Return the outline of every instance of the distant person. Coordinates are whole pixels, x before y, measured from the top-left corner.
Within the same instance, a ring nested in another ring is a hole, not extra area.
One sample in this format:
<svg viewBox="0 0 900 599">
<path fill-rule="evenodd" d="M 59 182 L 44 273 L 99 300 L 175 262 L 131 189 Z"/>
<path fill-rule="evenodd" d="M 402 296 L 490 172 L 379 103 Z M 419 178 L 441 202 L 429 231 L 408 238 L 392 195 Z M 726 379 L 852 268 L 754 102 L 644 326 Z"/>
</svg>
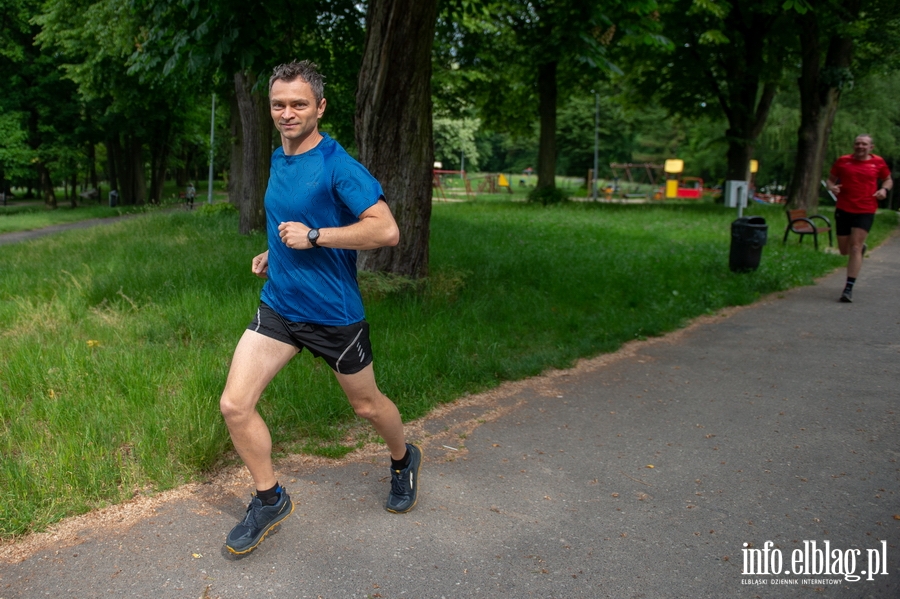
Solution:
<svg viewBox="0 0 900 599">
<path fill-rule="evenodd" d="M 835 214 L 835 222 L 839 248 L 841 255 L 849 255 L 848 260 L 846 284 L 839 301 L 847 303 L 852 302 L 852 291 L 860 271 L 866 248 L 865 240 L 873 224 L 879 200 L 884 200 L 893 185 L 889 168 L 882 158 L 871 153 L 874 146 L 871 136 L 866 133 L 855 137 L 853 153 L 839 157 L 832 166 L 826 186 L 837 198 Z"/>
<path fill-rule="evenodd" d="M 235 448 L 247 467 L 257 488 L 243 520 L 226 536 L 226 548 L 235 555 L 251 552 L 271 529 L 295 509 L 287 491 L 278 484 L 271 457 L 272 444 L 269 430 L 255 407 L 262 393 L 274 376 L 304 348 L 327 362 L 357 415 L 369 420 L 387 445 L 391 456 L 391 487 L 384 509 L 396 513 L 406 513 L 416 505 L 422 450 L 406 442 L 399 410 L 376 386 L 369 331 L 356 278 L 357 251 L 397 245 L 400 232 L 377 180 L 333 139 L 318 130 L 318 121 L 324 113 L 323 80 L 315 64 L 305 61 L 276 66 L 269 82 L 270 112 L 283 144 L 272 156 L 269 182 L 265 196 L 268 250 L 252 259 L 252 273 L 268 279 L 261 293 L 261 304 L 236 347 L 220 405 Z M 300 389 L 298 393 L 316 393 L 311 389 Z"/>
<path fill-rule="evenodd" d="M 189 182 L 186 191 L 185 196 L 185 200 L 191 210 L 193 208 L 194 200 L 196 196 L 196 190 L 192 182 Z"/>
</svg>

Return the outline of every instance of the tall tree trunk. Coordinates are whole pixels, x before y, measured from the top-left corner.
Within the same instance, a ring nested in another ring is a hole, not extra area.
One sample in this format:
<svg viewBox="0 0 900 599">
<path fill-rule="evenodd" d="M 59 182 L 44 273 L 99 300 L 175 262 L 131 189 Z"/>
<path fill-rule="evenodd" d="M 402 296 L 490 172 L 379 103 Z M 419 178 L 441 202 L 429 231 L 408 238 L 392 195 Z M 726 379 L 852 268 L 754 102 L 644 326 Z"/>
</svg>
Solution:
<svg viewBox="0 0 900 599">
<path fill-rule="evenodd" d="M 185 189 L 189 180 L 187 164 L 189 164 L 191 153 L 188 147 L 188 144 L 183 142 L 180 146 L 177 155 L 180 163 L 174 171 L 175 184 L 178 189 Z"/>
<path fill-rule="evenodd" d="M 766 66 L 766 40 L 776 23 L 777 17 L 772 15 L 742 12 L 739 3 L 731 9 L 725 19 L 726 30 L 741 41 L 732 43 L 736 51 L 721 58 L 717 64 L 710 63 L 707 55 L 703 54 L 697 42 L 690 47 L 699 64 L 706 64 L 705 77 L 715 93 L 730 126 L 725 134 L 728 145 L 726 179 L 745 181 L 749 179 L 749 164 L 757 140 L 763 129 L 777 90 L 777 83 L 764 81 Z"/>
<path fill-rule="evenodd" d="M 230 122 L 231 140 L 230 163 L 227 188 L 230 203 L 238 208 L 239 205 L 240 192 L 243 184 L 243 137 L 242 133 L 240 112 L 236 96 L 232 96 L 230 103 Z"/>
<path fill-rule="evenodd" d="M 170 136 L 170 127 L 167 125 L 159 127 L 151 140 L 151 149 L 150 190 L 149 199 L 152 204 L 160 204 L 161 202 L 166 175 L 169 152 L 170 152 L 169 140 Z"/>
<path fill-rule="evenodd" d="M 136 136 L 128 134 L 126 138 L 126 145 L 123 155 L 122 167 L 120 171 L 121 183 L 120 196 L 123 204 L 144 204 L 146 199 L 146 177 L 144 172 L 143 151 L 143 144 Z"/>
<path fill-rule="evenodd" d="M 73 209 L 77 207 L 77 170 L 71 176 L 70 180 L 71 190 L 70 205 Z"/>
<path fill-rule="evenodd" d="M 420 0 L 413 2 L 398 0 L 370 0 L 366 20 L 366 41 L 358 83 L 355 130 L 361 161 L 381 183 L 400 230 L 399 245 L 359 253 L 358 266 L 365 270 L 387 272 L 418 278 L 428 274 L 431 204 L 434 155 L 432 120 L 431 84 L 432 66 L 431 59 L 437 15 L 437 0 Z"/>
<path fill-rule="evenodd" d="M 121 163 L 121 146 L 118 134 L 108 136 L 105 143 L 107 151 L 107 174 L 110 191 L 116 190 L 120 194 L 119 166 Z"/>
<path fill-rule="evenodd" d="M 726 139 L 728 143 L 726 180 L 749 180 L 750 161 L 753 155 L 757 139 L 761 133 L 766 121 L 777 90 L 777 85 L 773 83 L 768 83 L 764 85 L 761 93 L 757 93 L 759 85 L 758 81 L 747 81 L 744 99 L 733 98 L 730 104 L 731 109 L 728 116 L 729 128 L 726 132 Z M 747 97 L 751 98 L 750 102 L 744 101 Z"/>
<path fill-rule="evenodd" d="M 249 71 L 242 71 L 234 74 L 236 96 L 240 114 L 243 135 L 242 174 L 237 203 L 240 215 L 239 230 L 241 234 L 248 234 L 253 231 L 265 230 L 264 197 L 268 181 L 271 155 L 271 140 L 273 124 L 270 114 L 267 93 L 254 89 L 258 80 L 255 74 Z"/>
<path fill-rule="evenodd" d="M 98 202 L 100 201 L 100 190 L 96 162 L 96 148 L 94 142 L 90 141 L 87 145 L 86 152 L 88 160 L 87 184 L 90 185 L 90 189 L 96 190 Z"/>
<path fill-rule="evenodd" d="M 817 12 L 811 10 L 797 17 L 801 47 L 801 72 L 799 80 L 801 122 L 798 131 L 797 150 L 792 177 L 788 189 L 787 202 L 789 206 L 814 212 L 818 205 L 819 190 L 830 131 L 837 111 L 843 86 L 848 77 L 853 48 L 852 38 L 834 35 L 830 38 L 823 68 L 822 63 L 822 48 Z M 851 0 L 843 3 L 842 7 L 852 20 L 858 17 L 861 4 L 859 0 Z"/>
<path fill-rule="evenodd" d="M 57 199 L 54 186 L 52 182 L 49 169 L 44 162 L 41 161 L 37 163 L 37 167 L 40 179 L 40 187 L 41 195 L 45 202 L 45 207 L 52 209 L 57 209 Z"/>
<path fill-rule="evenodd" d="M 556 141 L 557 101 L 557 63 L 554 61 L 538 65 L 539 112 L 540 122 L 540 132 L 538 162 L 538 178 L 537 187 L 555 187 L 555 180 L 557 160 Z"/>
</svg>

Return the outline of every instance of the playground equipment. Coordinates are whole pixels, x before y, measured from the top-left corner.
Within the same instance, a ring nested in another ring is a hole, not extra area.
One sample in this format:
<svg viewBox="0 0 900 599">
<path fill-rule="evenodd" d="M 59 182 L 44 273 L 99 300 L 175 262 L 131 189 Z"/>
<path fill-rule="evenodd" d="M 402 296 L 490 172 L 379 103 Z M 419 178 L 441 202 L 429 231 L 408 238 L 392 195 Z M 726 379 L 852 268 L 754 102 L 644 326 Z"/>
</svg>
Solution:
<svg viewBox="0 0 900 599">
<path fill-rule="evenodd" d="M 469 178 L 466 175 L 466 171 L 462 170 L 448 170 L 437 168 L 433 170 L 433 187 L 442 199 L 446 200 L 448 191 L 452 194 L 457 190 L 447 190 L 444 185 L 444 175 L 459 175 L 463 182 L 464 186 L 464 193 L 468 199 L 473 199 L 474 196 Z"/>
<path fill-rule="evenodd" d="M 696 177 L 691 177 L 683 176 L 681 179 L 676 191 L 676 197 L 679 198 L 698 199 L 702 197 L 704 183 L 702 178 Z"/>
<path fill-rule="evenodd" d="M 629 183 L 635 183 L 632 173 L 632 169 L 643 169 L 647 177 L 649 184 L 655 186 L 656 184 L 656 178 L 655 173 L 664 168 L 663 165 L 648 163 L 611 163 L 610 165 L 614 178 L 620 178 L 616 169 L 622 169 Z"/>
<path fill-rule="evenodd" d="M 502 174 L 487 174 L 471 178 L 474 180 L 480 180 L 477 187 L 478 193 L 499 193 L 503 187 L 510 194 L 513 192 L 510 180 L 506 175 Z"/>
<path fill-rule="evenodd" d="M 610 163 L 610 167 L 613 177 L 613 184 L 599 188 L 607 200 L 612 200 L 614 196 L 624 199 L 631 199 L 648 198 L 652 196 L 652 192 L 641 191 L 641 186 L 648 186 L 654 188 L 657 184 L 659 172 L 663 169 L 663 165 L 650 163 Z M 620 185 L 620 170 L 624 172 L 626 183 L 630 184 L 630 188 L 625 185 Z M 588 173 L 588 181 L 593 181 L 595 174 L 591 168 Z"/>
<path fill-rule="evenodd" d="M 698 199 L 702 197 L 703 189 L 703 179 L 696 177 L 682 176 L 684 162 L 680 159 L 666 159 L 664 169 L 666 174 L 665 197 L 668 199 L 680 198 L 687 199 Z"/>
</svg>

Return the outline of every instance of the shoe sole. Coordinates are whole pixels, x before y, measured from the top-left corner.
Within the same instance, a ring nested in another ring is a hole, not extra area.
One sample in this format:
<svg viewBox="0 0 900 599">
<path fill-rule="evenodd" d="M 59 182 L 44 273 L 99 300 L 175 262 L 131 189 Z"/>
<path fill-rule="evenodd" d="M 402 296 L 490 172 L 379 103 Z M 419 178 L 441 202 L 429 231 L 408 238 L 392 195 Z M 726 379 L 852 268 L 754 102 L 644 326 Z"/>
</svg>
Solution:
<svg viewBox="0 0 900 599">
<path fill-rule="evenodd" d="M 416 485 L 420 485 L 420 481 L 419 474 L 424 454 L 421 448 L 418 444 L 411 444 L 419 450 L 419 462 L 415 472 Z M 385 507 L 386 511 L 397 514 L 405 514 L 412 510 L 417 503 L 419 487 L 416 491 L 416 496 L 412 504 L 406 510 L 395 510 Z"/>
<path fill-rule="evenodd" d="M 841 296 L 841 297 L 839 300 L 839 302 L 844 303 L 852 303 L 852 299 L 849 298 L 845 296 Z"/>
<path fill-rule="evenodd" d="M 284 520 L 293 513 L 295 506 L 293 502 L 291 502 L 291 508 L 288 512 L 272 522 L 268 526 L 261 535 L 259 539 L 251 546 L 243 550 L 237 550 L 231 547 L 226 544 L 226 547 L 229 552 L 235 555 L 244 555 L 253 551 L 266 537 L 266 536 Z"/>
</svg>

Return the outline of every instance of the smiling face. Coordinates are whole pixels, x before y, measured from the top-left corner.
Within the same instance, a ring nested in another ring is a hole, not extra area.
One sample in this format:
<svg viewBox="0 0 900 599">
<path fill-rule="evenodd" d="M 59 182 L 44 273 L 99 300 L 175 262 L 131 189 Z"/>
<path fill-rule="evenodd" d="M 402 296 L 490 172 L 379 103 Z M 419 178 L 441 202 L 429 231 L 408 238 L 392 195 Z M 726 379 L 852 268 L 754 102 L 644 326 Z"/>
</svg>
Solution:
<svg viewBox="0 0 900 599">
<path fill-rule="evenodd" d="M 868 160 L 870 156 L 873 145 L 872 139 L 866 135 L 860 135 L 855 139 L 853 156 L 858 160 Z"/>
<path fill-rule="evenodd" d="M 270 92 L 270 112 L 276 127 L 280 133 L 285 154 L 289 155 L 302 153 L 314 147 L 321 138 L 318 132 L 318 121 L 324 113 L 326 102 L 324 98 L 317 104 L 312 89 L 306 81 L 297 78 L 292 81 L 276 80 L 272 85 Z"/>
</svg>

